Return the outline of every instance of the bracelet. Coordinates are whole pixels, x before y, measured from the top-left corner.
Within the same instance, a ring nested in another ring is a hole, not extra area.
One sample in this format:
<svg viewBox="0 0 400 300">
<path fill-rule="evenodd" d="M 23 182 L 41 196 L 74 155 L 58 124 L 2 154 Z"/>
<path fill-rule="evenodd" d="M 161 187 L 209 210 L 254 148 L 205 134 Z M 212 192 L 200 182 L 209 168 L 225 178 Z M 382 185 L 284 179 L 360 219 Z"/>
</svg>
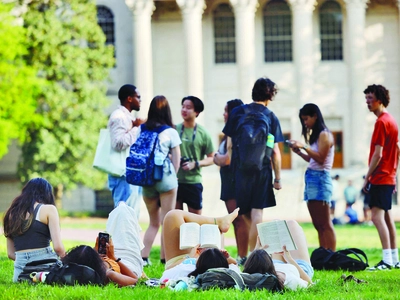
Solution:
<svg viewBox="0 0 400 300">
<path fill-rule="evenodd" d="M 121 258 L 118 258 L 114 261 L 117 262 L 121 261 Z"/>
<path fill-rule="evenodd" d="M 309 149 L 310 146 L 306 144 L 301 148 L 305 150 Z"/>
<path fill-rule="evenodd" d="M 281 179 L 276 179 L 275 177 L 274 182 L 276 183 L 280 183 Z"/>
<path fill-rule="evenodd" d="M 198 170 L 200 167 L 199 163 L 197 160 L 195 163 L 195 166 Z"/>
</svg>

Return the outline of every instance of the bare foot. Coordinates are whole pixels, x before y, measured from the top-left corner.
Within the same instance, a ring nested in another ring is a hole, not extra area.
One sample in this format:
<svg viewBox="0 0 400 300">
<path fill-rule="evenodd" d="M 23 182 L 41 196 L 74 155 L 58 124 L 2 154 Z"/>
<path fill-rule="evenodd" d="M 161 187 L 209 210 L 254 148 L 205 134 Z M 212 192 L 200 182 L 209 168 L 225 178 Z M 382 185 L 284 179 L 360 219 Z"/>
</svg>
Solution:
<svg viewBox="0 0 400 300">
<path fill-rule="evenodd" d="M 224 233 L 228 231 L 233 221 L 238 215 L 239 208 L 236 208 L 233 212 L 223 217 L 216 218 L 216 221 L 219 228 L 222 233 Z"/>
</svg>

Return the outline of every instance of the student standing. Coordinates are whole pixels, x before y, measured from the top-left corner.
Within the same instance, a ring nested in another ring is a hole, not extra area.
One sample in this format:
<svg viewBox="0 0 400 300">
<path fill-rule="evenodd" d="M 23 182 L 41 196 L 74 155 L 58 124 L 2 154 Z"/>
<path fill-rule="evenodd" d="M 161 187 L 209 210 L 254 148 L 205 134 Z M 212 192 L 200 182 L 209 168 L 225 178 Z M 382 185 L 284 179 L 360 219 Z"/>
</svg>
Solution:
<svg viewBox="0 0 400 300">
<path fill-rule="evenodd" d="M 115 151 L 125 151 L 136 141 L 138 126 L 143 123 L 143 120 L 134 118 L 131 113 L 133 110 L 138 111 L 140 110 L 141 96 L 138 90 L 134 85 L 126 84 L 121 87 L 118 92 L 118 97 L 120 101 L 120 105 L 110 116 L 108 123 L 108 127 L 110 131 L 111 145 Z M 141 187 L 133 186 L 126 182 L 126 176 L 124 175 L 120 177 L 108 174 L 108 183 L 114 202 L 114 207 L 117 207 L 119 201 L 127 202 L 132 196 L 133 200 L 132 206 L 135 210 L 138 216 L 139 216 L 141 198 Z M 137 195 L 131 195 L 134 190 Z"/>
<path fill-rule="evenodd" d="M 318 233 L 318 237 L 320 246 L 335 251 L 336 247 L 336 237 L 333 225 L 330 216 L 330 202 L 332 195 L 332 179 L 330 175 L 334 157 L 334 137 L 325 124 L 321 111 L 317 105 L 310 103 L 305 105 L 300 109 L 299 116 L 302 127 L 302 134 L 305 140 L 306 144 L 293 140 L 290 141 L 290 148 L 309 164 L 305 174 L 305 186 L 304 197 L 314 226 Z"/>
<path fill-rule="evenodd" d="M 201 172 L 201 168 L 213 164 L 214 149 L 210 135 L 205 128 L 196 122 L 196 118 L 204 109 L 203 102 L 198 98 L 194 96 L 187 96 L 182 99 L 181 115 L 183 119 L 183 123 L 177 125 L 176 129 L 180 136 L 182 142 L 180 146 L 181 154 L 181 161 L 180 168 L 178 172 L 178 188 L 176 209 L 183 209 L 183 203 L 187 204 L 189 212 L 201 214 L 202 208 L 202 195 L 203 189 Z"/>
<path fill-rule="evenodd" d="M 369 270 L 382 270 L 394 268 L 400 268 L 397 245 L 396 234 L 396 229 L 391 211 L 392 203 L 392 196 L 396 183 L 396 173 L 400 154 L 398 134 L 398 126 L 394 118 L 387 112 L 386 108 L 389 104 L 390 100 L 389 91 L 381 85 L 374 84 L 367 87 L 364 91 L 366 101 L 369 111 L 374 113 L 377 118 L 371 140 L 369 159 L 369 168 L 364 180 L 363 187 L 364 192 L 369 193 L 369 205 L 371 209 L 371 219 L 378 231 L 382 246 L 383 258 L 379 263 Z"/>
<path fill-rule="evenodd" d="M 256 224 L 261 223 L 263 216 L 263 208 L 272 207 L 276 205 L 275 196 L 272 188 L 281 189 L 280 175 L 281 167 L 281 156 L 278 143 L 283 141 L 283 137 L 279 121 L 275 114 L 266 107 L 270 103 L 277 92 L 276 84 L 268 78 L 259 78 L 255 83 L 252 90 L 252 96 L 253 102 L 249 104 L 236 107 L 229 116 L 223 131 L 230 139 L 228 139 L 228 151 L 235 175 L 235 196 L 237 205 L 240 209 L 240 214 L 244 216 L 249 234 L 249 247 L 250 251 L 254 250 L 257 239 L 257 231 Z M 242 139 L 237 129 L 239 123 L 245 116 L 254 113 L 262 113 L 269 123 L 268 134 L 273 135 L 274 141 L 271 155 L 262 157 L 262 166 L 261 170 L 251 171 L 240 169 L 239 149 Z M 272 169 L 274 170 L 275 178 L 273 178 Z"/>
</svg>

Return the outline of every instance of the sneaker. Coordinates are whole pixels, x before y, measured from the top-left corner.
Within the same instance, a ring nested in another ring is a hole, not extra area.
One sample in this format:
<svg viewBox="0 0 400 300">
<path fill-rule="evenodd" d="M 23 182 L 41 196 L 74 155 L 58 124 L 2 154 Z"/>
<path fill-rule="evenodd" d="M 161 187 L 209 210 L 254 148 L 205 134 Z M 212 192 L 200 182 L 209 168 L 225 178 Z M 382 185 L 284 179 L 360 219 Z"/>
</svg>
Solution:
<svg viewBox="0 0 400 300">
<path fill-rule="evenodd" d="M 393 268 L 396 269 L 400 269 L 400 262 L 396 262 L 398 263 L 394 264 Z"/>
<path fill-rule="evenodd" d="M 147 258 L 143 258 L 143 265 L 144 267 L 151 266 L 152 265 L 151 261 Z"/>
<path fill-rule="evenodd" d="M 237 265 L 239 266 L 243 266 L 245 263 L 247 259 L 247 257 L 239 257 L 235 260 L 237 261 Z"/>
<path fill-rule="evenodd" d="M 373 267 L 372 267 L 368 269 L 369 271 L 384 270 L 389 270 L 393 267 L 391 265 L 386 263 L 382 260 L 378 263 L 378 264 Z"/>
</svg>

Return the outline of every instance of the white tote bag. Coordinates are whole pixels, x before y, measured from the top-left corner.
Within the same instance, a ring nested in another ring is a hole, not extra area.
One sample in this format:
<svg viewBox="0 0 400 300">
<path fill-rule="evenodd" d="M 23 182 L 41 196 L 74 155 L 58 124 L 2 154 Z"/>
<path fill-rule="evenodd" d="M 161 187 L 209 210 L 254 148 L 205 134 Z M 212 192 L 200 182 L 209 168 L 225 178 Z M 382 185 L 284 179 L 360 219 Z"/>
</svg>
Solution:
<svg viewBox="0 0 400 300">
<path fill-rule="evenodd" d="M 130 147 L 125 150 L 120 151 L 115 151 L 111 146 L 111 142 L 110 133 L 109 129 L 101 129 L 100 132 L 98 144 L 96 150 L 93 167 L 101 171 L 109 174 L 115 176 L 120 176 L 125 175 L 126 167 L 126 158 L 129 153 Z"/>
</svg>

